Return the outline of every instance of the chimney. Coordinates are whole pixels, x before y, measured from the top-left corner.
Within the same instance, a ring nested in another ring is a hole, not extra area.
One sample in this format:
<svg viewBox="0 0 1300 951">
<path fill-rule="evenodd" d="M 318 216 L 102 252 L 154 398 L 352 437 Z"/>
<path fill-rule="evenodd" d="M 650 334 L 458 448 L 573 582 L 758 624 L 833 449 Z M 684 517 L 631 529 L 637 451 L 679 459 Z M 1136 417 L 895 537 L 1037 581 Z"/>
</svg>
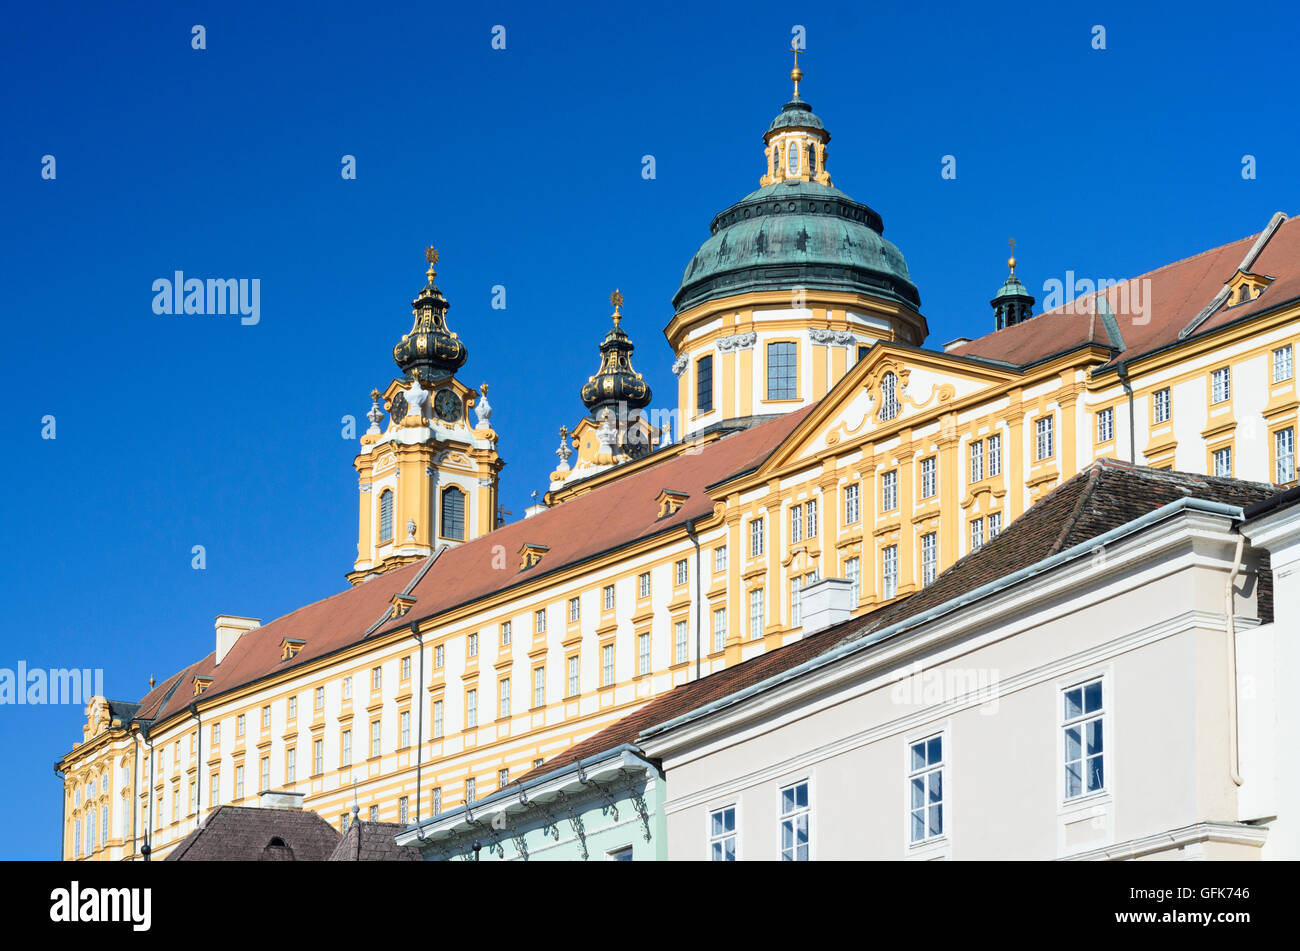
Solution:
<svg viewBox="0 0 1300 951">
<path fill-rule="evenodd" d="M 258 628 L 261 623 L 259 619 L 222 615 L 216 617 L 215 622 L 216 641 L 215 664 L 219 665 L 243 633 Z"/>
<path fill-rule="evenodd" d="M 305 793 L 299 792 L 266 790 L 259 793 L 259 807 L 267 809 L 294 810 L 301 810 Z"/>
<path fill-rule="evenodd" d="M 848 579 L 824 578 L 802 588 L 801 597 L 803 632 L 805 636 L 824 630 L 849 619 L 852 607 L 851 603 L 852 585 Z"/>
<path fill-rule="evenodd" d="M 971 338 L 963 337 L 958 337 L 948 342 L 943 345 L 944 352 L 950 352 L 971 342 Z"/>
</svg>

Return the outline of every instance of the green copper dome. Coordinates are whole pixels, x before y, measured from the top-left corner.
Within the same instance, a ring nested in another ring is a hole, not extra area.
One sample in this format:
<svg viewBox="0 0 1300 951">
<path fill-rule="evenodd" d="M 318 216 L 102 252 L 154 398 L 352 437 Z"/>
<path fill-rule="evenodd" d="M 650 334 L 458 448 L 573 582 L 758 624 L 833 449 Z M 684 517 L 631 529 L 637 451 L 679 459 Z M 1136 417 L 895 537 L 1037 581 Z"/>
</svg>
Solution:
<svg viewBox="0 0 1300 951">
<path fill-rule="evenodd" d="M 820 119 L 813 113 L 810 104 L 800 99 L 795 99 L 786 103 L 781 112 L 769 125 L 768 133 L 789 128 L 799 128 L 812 129 L 826 132 L 825 127 Z M 826 142 L 830 137 L 827 132 Z"/>
<path fill-rule="evenodd" d="M 796 287 L 862 293 L 894 300 L 919 310 L 919 293 L 910 279 L 904 257 L 895 245 L 883 238 L 883 221 L 875 211 L 832 186 L 791 179 L 759 188 L 714 218 L 709 239 L 701 246 L 688 265 L 672 304 L 678 313 L 707 301 L 750 291 L 789 290 Z"/>
</svg>

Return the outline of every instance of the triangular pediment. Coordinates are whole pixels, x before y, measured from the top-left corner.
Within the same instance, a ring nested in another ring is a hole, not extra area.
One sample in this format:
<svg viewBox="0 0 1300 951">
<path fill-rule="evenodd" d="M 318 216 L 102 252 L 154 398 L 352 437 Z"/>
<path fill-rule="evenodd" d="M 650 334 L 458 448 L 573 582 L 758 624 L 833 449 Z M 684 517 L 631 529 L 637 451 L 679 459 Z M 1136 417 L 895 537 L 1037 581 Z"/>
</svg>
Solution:
<svg viewBox="0 0 1300 951">
<path fill-rule="evenodd" d="M 871 349 L 834 387 L 754 474 L 758 479 L 803 460 L 834 452 L 864 441 L 888 439 L 901 430 L 925 425 L 978 399 L 990 389 L 1021 375 L 1016 371 L 979 361 L 882 341 Z"/>
</svg>

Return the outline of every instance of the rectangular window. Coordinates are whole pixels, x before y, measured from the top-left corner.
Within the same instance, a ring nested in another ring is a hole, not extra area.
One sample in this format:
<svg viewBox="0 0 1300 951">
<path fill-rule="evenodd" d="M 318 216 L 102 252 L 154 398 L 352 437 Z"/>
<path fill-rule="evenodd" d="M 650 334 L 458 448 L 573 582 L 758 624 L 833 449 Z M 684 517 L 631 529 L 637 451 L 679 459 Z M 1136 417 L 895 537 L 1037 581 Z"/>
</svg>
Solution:
<svg viewBox="0 0 1300 951">
<path fill-rule="evenodd" d="M 1295 453 L 1295 428 L 1288 427 L 1274 432 L 1275 476 L 1275 482 L 1281 484 L 1290 483 L 1296 479 Z"/>
<path fill-rule="evenodd" d="M 802 577 L 792 577 L 789 582 L 790 586 L 790 627 L 798 627 L 801 623 L 801 589 L 803 585 L 803 581 Z"/>
<path fill-rule="evenodd" d="M 317 686 L 314 691 L 314 708 L 318 711 L 323 710 L 325 701 L 325 693 L 324 688 Z M 409 666 L 409 658 L 405 661 Z"/>
<path fill-rule="evenodd" d="M 809 860 L 810 817 L 809 790 L 807 781 L 783 788 L 780 793 L 780 817 L 781 861 L 805 861 Z"/>
<path fill-rule="evenodd" d="M 180 809 L 180 790 L 179 785 L 175 785 L 172 790 L 172 816 L 171 820 L 173 824 L 179 821 Z M 269 758 L 265 758 L 263 772 L 263 789 L 269 789 Z"/>
<path fill-rule="evenodd" d="M 477 689 L 471 689 L 466 692 L 466 729 L 473 729 L 477 727 Z"/>
<path fill-rule="evenodd" d="M 352 755 L 352 734 L 351 730 L 346 730 L 342 732 L 341 742 L 341 766 L 346 767 L 351 765 Z"/>
<path fill-rule="evenodd" d="M 476 780 L 473 778 L 468 778 L 465 784 L 465 800 L 467 804 L 471 804 L 475 802 L 476 788 Z"/>
<path fill-rule="evenodd" d="M 379 810 L 377 805 L 370 805 L 368 813 L 368 818 L 371 823 L 377 823 L 379 819 Z"/>
<path fill-rule="evenodd" d="M 323 772 L 323 740 L 318 739 L 313 742 L 313 776 L 320 776 Z"/>
<path fill-rule="evenodd" d="M 933 582 L 937 576 L 937 533 L 929 533 L 921 536 L 921 566 L 922 586 L 927 585 Z"/>
<path fill-rule="evenodd" d="M 372 670 L 372 691 L 378 691 L 381 689 L 382 675 L 382 667 L 374 667 Z"/>
<path fill-rule="evenodd" d="M 1231 389 L 1230 368 L 1225 367 L 1213 370 L 1211 380 L 1211 403 L 1219 403 L 1229 400 L 1231 396 Z"/>
<path fill-rule="evenodd" d="M 576 697 L 580 692 L 580 660 L 578 655 L 572 655 L 567 660 L 568 677 L 567 682 L 567 697 Z"/>
<path fill-rule="evenodd" d="M 435 646 L 434 651 L 434 665 L 435 669 L 442 669 L 445 664 L 445 645 L 440 644 Z"/>
<path fill-rule="evenodd" d="M 983 480 L 984 458 L 984 444 L 983 440 L 977 440 L 970 443 L 970 482 L 975 483 Z"/>
<path fill-rule="evenodd" d="M 723 572 L 727 569 L 728 555 L 728 550 L 726 546 L 722 546 L 715 549 L 713 555 L 713 569 L 715 573 L 719 573 Z"/>
<path fill-rule="evenodd" d="M 220 744 L 221 726 L 219 722 L 213 724 L 211 730 L 211 745 L 216 746 Z"/>
<path fill-rule="evenodd" d="M 246 728 L 245 714 L 239 714 L 236 719 L 236 727 L 237 737 L 241 737 L 245 736 Z"/>
<path fill-rule="evenodd" d="M 433 734 L 434 738 L 441 738 L 444 734 L 444 702 L 441 700 L 435 700 L 433 706 Z"/>
<path fill-rule="evenodd" d="M 615 589 L 613 585 L 608 585 L 603 588 L 603 609 L 606 611 L 612 611 L 615 606 Z"/>
<path fill-rule="evenodd" d="M 817 500 L 813 499 L 808 501 L 805 506 L 805 538 L 810 539 L 814 539 L 819 533 L 818 504 Z"/>
<path fill-rule="evenodd" d="M 1160 423 L 1168 421 L 1170 417 L 1171 401 L 1170 389 L 1164 388 L 1153 393 L 1153 419 L 1155 423 Z"/>
<path fill-rule="evenodd" d="M 432 812 L 434 817 L 440 816 L 442 811 L 442 792 L 441 787 L 435 787 L 432 791 Z"/>
<path fill-rule="evenodd" d="M 400 677 L 403 681 L 411 679 L 411 658 L 409 655 L 401 658 L 400 671 Z"/>
<path fill-rule="evenodd" d="M 1104 705 L 1102 680 L 1098 679 L 1063 691 L 1063 715 L 1064 791 L 1066 801 L 1105 789 L 1104 762 Z"/>
<path fill-rule="evenodd" d="M 709 354 L 697 361 L 697 412 L 701 414 L 709 412 L 713 409 L 713 358 Z"/>
<path fill-rule="evenodd" d="M 511 681 L 508 677 L 502 679 L 499 684 L 499 718 L 508 718 L 511 714 Z"/>
<path fill-rule="evenodd" d="M 533 670 L 533 708 L 540 708 L 545 706 L 545 667 L 538 667 Z"/>
<path fill-rule="evenodd" d="M 343 681 L 343 700 L 349 700 L 352 698 L 352 676 L 346 676 Z"/>
<path fill-rule="evenodd" d="M 764 519 L 760 517 L 752 520 L 750 523 L 750 557 L 760 557 L 764 552 Z"/>
<path fill-rule="evenodd" d="M 638 587 L 639 597 L 643 599 L 649 597 L 651 592 L 651 584 L 650 586 L 651 577 L 649 572 L 642 572 L 638 578 Z"/>
<path fill-rule="evenodd" d="M 853 524 L 859 521 L 860 517 L 859 492 L 860 487 L 856 484 L 845 486 L 844 493 L 844 521 L 846 525 Z"/>
<path fill-rule="evenodd" d="M 1097 429 L 1097 443 L 1104 443 L 1109 441 L 1114 437 L 1113 414 L 1113 408 L 1107 408 L 1098 412 L 1096 419 Z"/>
<path fill-rule="evenodd" d="M 898 494 L 897 490 L 898 472 L 894 470 L 882 474 L 881 483 L 881 492 L 882 512 L 889 512 L 898 509 Z"/>
<path fill-rule="evenodd" d="M 271 724 L 271 707 L 267 705 L 262 708 L 262 729 L 269 729 Z"/>
<path fill-rule="evenodd" d="M 270 776 L 270 757 L 261 757 L 260 766 L 260 771 L 261 791 L 269 790 L 271 785 Z M 175 812 L 173 818 L 175 821 Z"/>
<path fill-rule="evenodd" d="M 602 686 L 612 686 L 614 682 L 614 646 L 610 644 L 602 646 Z"/>
<path fill-rule="evenodd" d="M 215 808 L 221 804 L 220 797 L 220 776 L 218 772 L 214 772 L 210 774 L 209 797 L 209 804 L 210 808 Z"/>
<path fill-rule="evenodd" d="M 580 602 L 578 597 L 571 597 L 568 602 L 568 618 L 569 622 L 575 622 L 579 621 L 580 615 Z"/>
<path fill-rule="evenodd" d="M 910 744 L 909 754 L 909 840 L 914 844 L 942 836 L 944 832 L 943 807 L 943 739 L 941 734 Z"/>
<path fill-rule="evenodd" d="M 509 772 L 508 768 L 503 768 L 498 770 L 498 789 L 504 789 L 509 783 Z"/>
<path fill-rule="evenodd" d="M 678 664 L 686 663 L 688 659 L 688 622 L 683 620 L 675 622 L 674 631 L 674 662 Z"/>
<path fill-rule="evenodd" d="M 1292 345 L 1288 344 L 1273 351 L 1273 367 L 1272 382 L 1276 383 L 1291 379 L 1293 375 L 1293 356 Z"/>
<path fill-rule="evenodd" d="M 897 553 L 897 545 L 890 545 L 882 550 L 882 594 L 885 599 L 893 598 L 897 593 L 898 576 Z"/>
<path fill-rule="evenodd" d="M 760 638 L 763 634 L 765 606 L 764 601 L 765 590 L 761 588 L 749 591 L 749 635 L 751 640 Z"/>
<path fill-rule="evenodd" d="M 988 540 L 991 541 L 1000 533 L 1002 525 L 1002 516 L 1000 512 L 989 513 L 988 520 Z"/>
<path fill-rule="evenodd" d="M 512 621 L 506 621 L 501 623 L 500 628 L 500 640 L 501 646 L 507 647 L 511 645 L 512 631 Z"/>
<path fill-rule="evenodd" d="M 803 510 L 801 505 L 793 505 L 790 510 L 790 540 L 792 544 L 802 540 L 803 522 Z"/>
<path fill-rule="evenodd" d="M 1049 416 L 1035 420 L 1036 446 L 1036 460 L 1043 460 L 1051 458 L 1054 454 L 1053 429 L 1054 418 Z"/>
<path fill-rule="evenodd" d="M 792 342 L 775 342 L 767 344 L 767 400 L 791 400 L 797 398 L 797 345 Z"/>
<path fill-rule="evenodd" d="M 291 720 L 296 718 L 297 712 L 297 696 L 288 698 L 287 705 L 287 717 Z"/>
<path fill-rule="evenodd" d="M 470 633 L 467 638 L 467 657 L 478 657 L 478 633 Z"/>
<path fill-rule="evenodd" d="M 736 861 L 736 809 L 734 805 L 710 812 L 709 823 L 709 848 L 711 861 Z"/>
<path fill-rule="evenodd" d="M 381 721 L 377 720 L 371 722 L 370 727 L 370 755 L 372 758 L 380 756 L 382 751 L 381 740 Z"/>
<path fill-rule="evenodd" d="M 1213 467 L 1215 476 L 1228 477 L 1232 477 L 1232 451 L 1231 447 L 1225 447 L 1213 452 Z"/>
<path fill-rule="evenodd" d="M 1001 437 L 999 433 L 988 437 L 987 442 L 987 463 L 988 475 L 992 477 L 1000 475 L 1002 463 L 1001 444 Z"/>
<path fill-rule="evenodd" d="M 921 460 L 920 467 L 920 499 L 928 499 L 934 497 L 937 493 L 937 459 L 933 457 L 928 457 Z"/>
<path fill-rule="evenodd" d="M 340 830 L 342 834 L 346 834 L 348 830 L 349 824 L 350 814 L 345 812 L 340 817 Z"/>
<path fill-rule="evenodd" d="M 402 711 L 399 716 L 399 744 L 400 748 L 406 748 L 410 746 L 410 711 Z"/>
<path fill-rule="evenodd" d="M 409 821 L 409 812 L 408 797 L 404 796 L 399 798 L 399 824 L 406 825 Z"/>
<path fill-rule="evenodd" d="M 244 767 L 242 764 L 235 767 L 235 796 L 236 800 L 241 800 L 244 796 Z"/>
<path fill-rule="evenodd" d="M 650 671 L 650 633 L 643 633 L 638 636 L 638 675 L 647 675 Z"/>
<path fill-rule="evenodd" d="M 675 574 L 676 584 L 680 586 L 688 583 L 688 564 L 687 560 L 683 559 L 676 562 L 675 567 Z"/>
<path fill-rule="evenodd" d="M 713 611 L 713 652 L 720 652 L 725 649 L 726 629 L 726 608 L 721 608 Z"/>
<path fill-rule="evenodd" d="M 859 604 L 861 597 L 861 567 L 859 558 L 854 557 L 846 560 L 845 565 L 845 575 L 850 584 L 850 607 L 855 607 Z"/>
<path fill-rule="evenodd" d="M 538 609 L 534 615 L 534 631 L 535 635 L 543 635 L 546 631 L 546 613 L 545 609 Z"/>
<path fill-rule="evenodd" d="M 975 518 L 970 523 L 970 551 L 975 551 L 982 547 L 984 540 L 984 522 L 983 518 Z"/>
</svg>

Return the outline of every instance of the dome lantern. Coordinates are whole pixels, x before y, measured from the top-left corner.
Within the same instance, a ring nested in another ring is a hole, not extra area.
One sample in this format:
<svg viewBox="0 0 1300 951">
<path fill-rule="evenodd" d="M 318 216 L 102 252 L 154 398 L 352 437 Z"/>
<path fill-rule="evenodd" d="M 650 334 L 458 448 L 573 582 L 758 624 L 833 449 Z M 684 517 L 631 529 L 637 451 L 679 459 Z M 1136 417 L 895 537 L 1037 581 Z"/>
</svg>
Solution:
<svg viewBox="0 0 1300 951">
<path fill-rule="evenodd" d="M 427 282 L 412 303 L 414 322 L 411 331 L 403 336 L 394 349 L 394 360 L 409 380 L 413 370 L 418 369 L 423 380 L 429 382 L 450 376 L 466 362 L 467 350 L 456 334 L 449 329 L 445 319 L 450 305 L 434 282 L 437 273 L 434 266 L 439 258 L 437 250 L 431 246 L 426 251 L 428 266 L 426 273 Z"/>
<path fill-rule="evenodd" d="M 599 410 L 609 407 L 617 410 L 619 404 L 625 405 L 629 411 L 641 410 L 651 402 L 651 388 L 632 367 L 631 358 L 634 347 L 629 337 L 620 327 L 623 297 L 617 289 L 611 294 L 610 301 L 615 306 L 612 316 L 613 326 L 600 344 L 601 367 L 580 389 L 580 399 L 594 416 Z"/>
</svg>

